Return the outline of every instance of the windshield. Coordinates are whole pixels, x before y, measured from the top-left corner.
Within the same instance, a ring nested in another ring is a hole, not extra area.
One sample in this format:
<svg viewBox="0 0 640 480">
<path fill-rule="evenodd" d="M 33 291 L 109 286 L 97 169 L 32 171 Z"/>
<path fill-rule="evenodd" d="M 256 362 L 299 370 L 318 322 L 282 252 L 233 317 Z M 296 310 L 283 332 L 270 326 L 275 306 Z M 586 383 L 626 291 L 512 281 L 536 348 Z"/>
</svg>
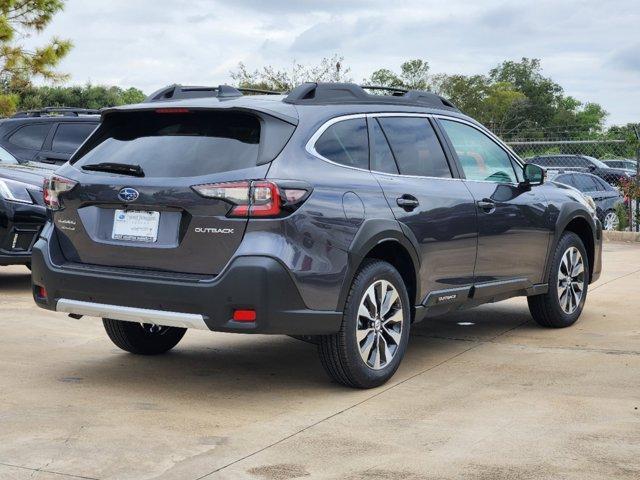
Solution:
<svg viewBox="0 0 640 480">
<path fill-rule="evenodd" d="M 73 163 L 78 168 L 104 163 L 140 166 L 146 177 L 183 177 L 200 176 L 246 168 L 256 165 L 260 140 L 260 124 L 257 118 L 249 114 L 229 112 L 196 111 L 177 113 L 147 111 L 113 115 L 107 119 L 91 142 L 92 148 Z"/>
<path fill-rule="evenodd" d="M 603 162 L 593 157 L 589 156 L 586 156 L 584 157 L 588 159 L 599 168 L 612 168 Z"/>
</svg>

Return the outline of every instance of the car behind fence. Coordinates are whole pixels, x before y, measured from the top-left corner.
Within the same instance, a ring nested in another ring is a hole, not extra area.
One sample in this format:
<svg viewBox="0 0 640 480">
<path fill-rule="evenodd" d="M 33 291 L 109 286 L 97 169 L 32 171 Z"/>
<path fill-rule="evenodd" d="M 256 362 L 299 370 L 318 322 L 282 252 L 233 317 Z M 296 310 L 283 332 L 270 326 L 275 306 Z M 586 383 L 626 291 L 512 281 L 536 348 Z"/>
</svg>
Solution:
<svg viewBox="0 0 640 480">
<path fill-rule="evenodd" d="M 593 175 L 601 179 L 620 192 L 621 200 L 615 208 L 616 222 L 608 224 L 610 229 L 640 231 L 640 212 L 639 203 L 640 183 L 638 153 L 636 145 L 632 140 L 618 139 L 593 140 L 573 139 L 548 140 L 528 139 L 514 139 L 506 142 L 522 158 L 529 163 L 534 163 L 546 168 L 552 181 L 556 177 L 565 179 L 573 177 L 562 174 L 575 173 Z M 576 179 L 577 185 L 571 184 L 597 200 L 598 194 L 591 191 L 607 190 L 607 186 L 595 180 L 593 188 L 579 188 L 584 179 Z"/>
</svg>

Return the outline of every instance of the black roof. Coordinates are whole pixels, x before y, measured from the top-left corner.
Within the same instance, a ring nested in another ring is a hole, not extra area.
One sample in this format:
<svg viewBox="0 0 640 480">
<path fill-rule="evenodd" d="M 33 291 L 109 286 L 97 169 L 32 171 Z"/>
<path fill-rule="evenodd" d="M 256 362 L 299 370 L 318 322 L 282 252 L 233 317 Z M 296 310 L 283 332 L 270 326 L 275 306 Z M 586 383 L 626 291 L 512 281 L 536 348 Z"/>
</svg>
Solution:
<svg viewBox="0 0 640 480">
<path fill-rule="evenodd" d="M 21 111 L 19 111 L 10 118 L 48 117 L 52 116 L 54 117 L 63 116 L 74 117 L 78 117 L 82 115 L 100 115 L 101 111 L 97 109 L 92 109 L 69 107 L 45 107 L 45 108 Z"/>
</svg>

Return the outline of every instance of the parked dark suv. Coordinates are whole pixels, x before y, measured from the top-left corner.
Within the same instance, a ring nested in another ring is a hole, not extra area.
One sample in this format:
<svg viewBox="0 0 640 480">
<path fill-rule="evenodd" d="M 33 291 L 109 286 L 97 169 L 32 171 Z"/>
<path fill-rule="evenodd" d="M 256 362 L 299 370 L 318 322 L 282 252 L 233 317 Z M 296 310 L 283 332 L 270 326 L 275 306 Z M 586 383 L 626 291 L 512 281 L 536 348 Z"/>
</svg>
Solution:
<svg viewBox="0 0 640 480">
<path fill-rule="evenodd" d="M 532 163 L 547 168 L 559 168 L 576 171 L 590 173 L 598 176 L 607 182 L 612 185 L 619 185 L 622 181 L 626 181 L 634 177 L 630 172 L 622 168 L 613 168 L 601 161 L 592 157 L 585 155 L 544 155 L 526 159 L 526 163 Z"/>
<path fill-rule="evenodd" d="M 99 111 L 86 109 L 49 107 L 44 109 L 20 112 L 9 118 L 0 120 L 0 146 L 10 152 L 21 164 L 32 161 L 56 165 L 60 165 L 68 161 L 71 155 L 97 126 L 100 120 Z"/>
<path fill-rule="evenodd" d="M 49 182 L 44 196 L 53 213 L 33 251 L 33 295 L 39 307 L 80 316 L 102 317 L 108 336 L 118 347 L 136 354 L 159 354 L 175 346 L 188 328 L 244 333 L 263 333 L 305 336 L 318 344 L 320 359 L 329 375 L 342 384 L 364 388 L 380 385 L 394 374 L 405 352 L 412 322 L 450 311 L 516 296 L 528 296 L 533 319 L 547 327 L 567 327 L 577 320 L 585 304 L 588 285 L 600 276 L 601 264 L 601 226 L 587 200 L 573 188 L 545 182 L 542 167 L 526 165 L 495 136 L 439 96 L 418 90 L 394 95 L 371 95 L 357 85 L 308 83 L 295 88 L 289 95 L 245 96 L 231 87 L 204 88 L 172 86 L 153 95 L 146 103 L 104 110 L 101 126 Z"/>
</svg>

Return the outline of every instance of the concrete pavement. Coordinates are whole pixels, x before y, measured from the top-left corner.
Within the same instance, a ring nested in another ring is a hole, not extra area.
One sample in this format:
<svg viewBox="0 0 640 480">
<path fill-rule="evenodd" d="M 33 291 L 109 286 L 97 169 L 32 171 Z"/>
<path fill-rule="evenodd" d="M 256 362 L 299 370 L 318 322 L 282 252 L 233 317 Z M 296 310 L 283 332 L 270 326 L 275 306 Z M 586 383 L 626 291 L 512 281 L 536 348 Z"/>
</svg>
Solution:
<svg viewBox="0 0 640 480">
<path fill-rule="evenodd" d="M 414 327 L 409 350 L 398 373 L 388 385 L 369 391 L 350 390 L 328 382 L 312 346 L 286 337 L 250 336 L 190 331 L 176 349 L 165 356 L 146 358 L 123 353 L 110 343 L 99 321 L 77 320 L 35 308 L 30 297 L 28 271 L 20 267 L 0 268 L 0 479 L 249 479 L 566 479 L 640 479 L 640 244 L 606 243 L 604 276 L 592 287 L 582 319 L 573 328 L 558 330 L 539 329 L 530 318 L 524 299 L 516 299 L 425 322 Z"/>
</svg>

